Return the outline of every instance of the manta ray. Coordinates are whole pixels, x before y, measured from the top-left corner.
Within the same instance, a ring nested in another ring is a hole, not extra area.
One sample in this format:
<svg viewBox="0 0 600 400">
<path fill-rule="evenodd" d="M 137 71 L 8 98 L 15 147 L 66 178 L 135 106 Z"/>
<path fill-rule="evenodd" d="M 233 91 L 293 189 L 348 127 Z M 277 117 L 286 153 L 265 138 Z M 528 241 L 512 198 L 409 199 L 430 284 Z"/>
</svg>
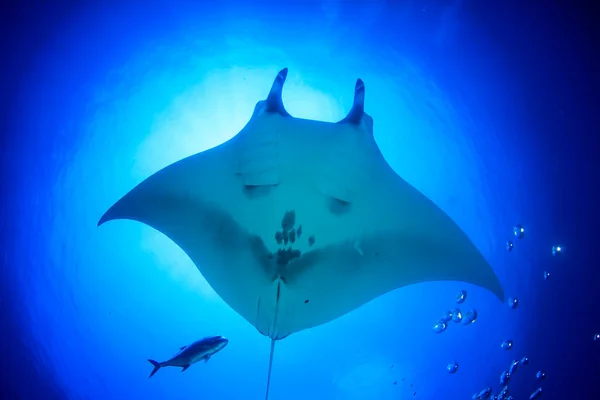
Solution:
<svg viewBox="0 0 600 400">
<path fill-rule="evenodd" d="M 356 81 L 353 105 L 347 116 L 336 124 L 292 117 L 284 108 L 282 90 L 288 71 L 286 67 L 279 72 L 266 99 L 258 102 L 249 121 L 237 135 L 222 144 L 169 165 L 140 183 L 108 209 L 97 224 L 118 219 L 137 220 L 163 233 L 183 249 L 219 296 L 262 334 L 272 338 L 266 392 L 268 400 L 275 342 L 297 332 L 329 322 L 392 290 L 421 282 L 447 280 L 463 281 L 488 289 L 504 302 L 503 289 L 492 268 L 468 237 L 449 216 L 424 195 L 400 177 L 386 162 L 373 136 L 373 120 L 364 110 L 365 86 L 361 78 Z"/>
</svg>

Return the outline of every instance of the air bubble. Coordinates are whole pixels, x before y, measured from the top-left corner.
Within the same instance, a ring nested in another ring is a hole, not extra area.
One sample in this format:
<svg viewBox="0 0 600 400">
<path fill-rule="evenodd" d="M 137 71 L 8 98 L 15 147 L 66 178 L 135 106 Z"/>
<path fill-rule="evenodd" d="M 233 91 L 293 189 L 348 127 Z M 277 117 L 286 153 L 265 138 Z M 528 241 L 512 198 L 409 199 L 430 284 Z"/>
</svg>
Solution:
<svg viewBox="0 0 600 400">
<path fill-rule="evenodd" d="M 552 255 L 555 256 L 560 255 L 562 254 L 564 250 L 562 246 L 558 245 L 556 245 L 552 247 Z"/>
<path fill-rule="evenodd" d="M 444 322 L 448 322 L 452 320 L 452 311 L 450 310 L 448 310 L 442 317 L 440 320 Z"/>
<path fill-rule="evenodd" d="M 480 391 L 479 393 L 472 397 L 475 399 L 478 400 L 485 400 L 489 399 L 492 395 L 492 389 L 488 387 Z"/>
<path fill-rule="evenodd" d="M 434 324 L 433 329 L 435 333 L 440 333 L 446 330 L 447 326 L 447 324 L 443 321 L 439 320 Z"/>
<path fill-rule="evenodd" d="M 456 308 L 455 308 L 451 310 L 452 316 L 452 321 L 458 323 L 462 321 L 462 313 L 460 309 Z"/>
<path fill-rule="evenodd" d="M 500 377 L 500 385 L 504 386 L 508 384 L 511 378 L 511 374 L 507 371 L 503 371 Z"/>
<path fill-rule="evenodd" d="M 446 368 L 449 373 L 452 374 L 456 373 L 458 369 L 458 364 L 455 362 L 451 362 L 453 363 L 449 363 Z"/>
<path fill-rule="evenodd" d="M 511 241 L 507 241 L 506 244 L 506 249 L 508 252 L 512 251 L 514 247 L 514 243 Z"/>
<path fill-rule="evenodd" d="M 541 370 L 536 373 L 536 379 L 541 381 L 546 379 L 546 372 Z"/>
<path fill-rule="evenodd" d="M 548 280 L 550 277 L 550 273 L 548 271 L 544 271 L 543 275 L 544 279 L 544 280 Z"/>
<path fill-rule="evenodd" d="M 512 340 L 506 340 L 501 343 L 500 347 L 505 350 L 510 350 L 512 349 L 514 344 Z"/>
<path fill-rule="evenodd" d="M 513 360 L 509 368 L 508 373 L 512 376 L 517 370 L 520 363 L 519 361 L 515 360 Z"/>
<path fill-rule="evenodd" d="M 540 387 L 532 393 L 529 398 L 529 400 L 533 400 L 537 399 L 541 396 L 542 392 L 542 388 Z"/>
<path fill-rule="evenodd" d="M 523 226 L 521 225 L 516 225 L 513 229 L 513 233 L 516 238 L 520 239 L 524 237 L 525 230 Z"/>
<path fill-rule="evenodd" d="M 465 325 L 469 325 L 473 323 L 477 320 L 477 316 L 478 316 L 477 312 L 475 309 L 471 309 L 464 312 L 462 320 L 462 324 Z"/>
</svg>

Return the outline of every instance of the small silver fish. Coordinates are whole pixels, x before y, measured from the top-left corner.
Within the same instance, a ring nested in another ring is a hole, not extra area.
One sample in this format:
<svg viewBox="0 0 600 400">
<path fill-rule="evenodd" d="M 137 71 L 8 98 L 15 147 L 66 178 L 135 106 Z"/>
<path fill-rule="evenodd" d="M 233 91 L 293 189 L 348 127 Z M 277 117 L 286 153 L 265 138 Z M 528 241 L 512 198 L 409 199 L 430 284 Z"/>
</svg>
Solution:
<svg viewBox="0 0 600 400">
<path fill-rule="evenodd" d="M 214 337 L 210 337 L 199 340 L 187 346 L 181 347 L 177 353 L 170 359 L 166 361 L 160 362 L 151 359 L 147 359 L 154 367 L 149 377 L 151 377 L 162 367 L 171 366 L 182 367 L 181 372 L 185 371 L 191 365 L 202 360 L 206 362 L 210 359 L 210 357 L 225 347 L 228 343 L 228 339 L 221 336 L 216 336 Z"/>
</svg>

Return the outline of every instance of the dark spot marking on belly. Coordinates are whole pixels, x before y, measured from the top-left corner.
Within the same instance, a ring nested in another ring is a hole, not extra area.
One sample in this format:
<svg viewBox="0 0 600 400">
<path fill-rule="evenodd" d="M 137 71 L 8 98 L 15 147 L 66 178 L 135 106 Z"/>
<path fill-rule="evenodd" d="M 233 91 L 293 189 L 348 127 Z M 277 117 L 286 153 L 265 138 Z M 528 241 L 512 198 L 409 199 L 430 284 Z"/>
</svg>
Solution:
<svg viewBox="0 0 600 400">
<path fill-rule="evenodd" d="M 282 267 L 286 265 L 293 260 L 298 258 L 301 256 L 301 252 L 298 250 L 294 250 L 290 248 L 286 249 L 281 249 L 277 250 L 277 264 Z"/>
<path fill-rule="evenodd" d="M 275 234 L 275 239 L 277 243 L 278 244 L 280 245 L 283 241 L 283 236 L 282 232 L 278 231 Z"/>
<path fill-rule="evenodd" d="M 288 233 L 287 231 L 283 231 L 283 241 L 284 245 L 288 245 L 289 237 L 288 238 Z"/>
<path fill-rule="evenodd" d="M 292 210 L 286 212 L 283 217 L 281 223 L 282 230 L 286 233 L 294 228 L 296 218 L 295 211 L 296 210 Z"/>
</svg>

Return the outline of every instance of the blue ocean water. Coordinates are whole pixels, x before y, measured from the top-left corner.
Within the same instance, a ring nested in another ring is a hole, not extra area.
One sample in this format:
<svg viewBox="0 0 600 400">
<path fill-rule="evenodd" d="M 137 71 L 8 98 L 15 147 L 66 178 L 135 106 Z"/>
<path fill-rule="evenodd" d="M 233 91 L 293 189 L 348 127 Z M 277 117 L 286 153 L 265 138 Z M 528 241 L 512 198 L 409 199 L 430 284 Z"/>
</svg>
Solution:
<svg viewBox="0 0 600 400">
<path fill-rule="evenodd" d="M 525 399 L 541 385 L 545 399 L 593 399 L 600 395 L 594 378 L 599 372 L 600 341 L 592 339 L 600 330 L 597 260 L 593 256 L 597 226 L 600 84 L 590 13 L 568 4 L 553 3 L 540 7 L 533 3 L 454 1 L 132 2 L 19 2 L 7 7 L 2 26 L 2 210 L 0 226 L 3 242 L 0 305 L 2 310 L 0 395 L 7 399 L 252 399 L 264 398 L 270 343 L 217 295 L 183 251 L 162 234 L 143 224 L 120 220 L 98 228 L 97 221 L 107 208 L 142 180 L 171 163 L 217 145 L 236 135 L 249 119 L 257 101 L 264 99 L 278 70 L 290 68 L 282 99 L 292 116 L 332 122 L 342 119 L 351 107 L 355 79 L 361 78 L 366 84 L 366 110 L 374 119 L 374 137 L 391 167 L 453 218 L 491 263 L 508 296 L 519 298 L 514 310 L 480 287 L 458 282 L 428 282 L 395 290 L 332 322 L 294 334 L 276 344 L 270 399 L 464 399 L 488 387 L 500 391 L 500 376 L 513 360 L 528 356 L 530 363 L 519 367 L 508 386 L 515 399 Z M 230 344 L 206 363 L 195 364 L 182 374 L 175 368 L 162 368 L 151 380 L 149 358 L 163 360 L 194 340 L 212 335 L 226 335 Z M 448 308 L 476 308 L 478 321 L 468 326 L 451 322 L 447 330 L 436 335 L 432 327 Z M 522 239 L 512 235 L 516 224 L 526 229 Z M 456 295 L 466 289 L 466 303 L 456 305 Z M 514 341 L 511 351 L 500 348 L 505 339 Z M 564 246 L 564 254 L 552 256 L 554 245 Z M 457 362 L 457 373 L 448 374 L 447 364 Z M 546 371 L 547 380 L 536 380 L 537 371 Z M 513 251 L 506 251 L 506 240 L 514 241 Z"/>
</svg>

